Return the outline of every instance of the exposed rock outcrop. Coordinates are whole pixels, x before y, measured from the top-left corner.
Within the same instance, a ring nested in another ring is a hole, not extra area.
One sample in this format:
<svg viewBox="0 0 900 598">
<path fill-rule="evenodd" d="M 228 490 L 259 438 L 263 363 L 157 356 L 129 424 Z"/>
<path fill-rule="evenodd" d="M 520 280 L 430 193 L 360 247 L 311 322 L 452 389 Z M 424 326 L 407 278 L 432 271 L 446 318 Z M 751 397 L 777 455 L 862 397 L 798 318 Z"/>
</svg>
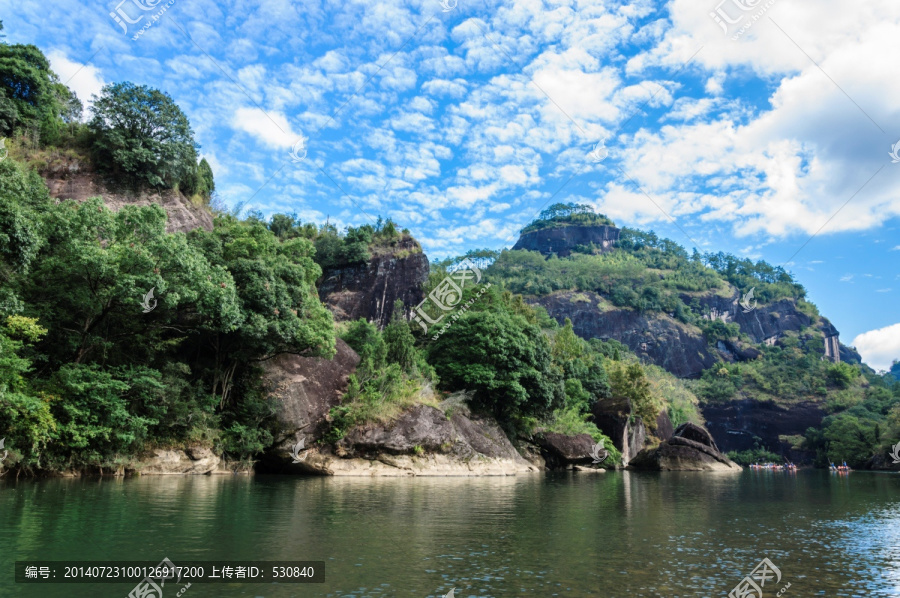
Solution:
<svg viewBox="0 0 900 598">
<path fill-rule="evenodd" d="M 592 406 L 592 415 L 593 421 L 601 431 L 612 440 L 614 445 L 620 452 L 622 456 L 622 465 L 627 465 L 631 459 L 647 446 L 655 444 L 658 440 L 667 441 L 674 433 L 673 425 L 666 410 L 662 410 L 657 416 L 654 430 L 650 432 L 642 419 L 634 414 L 630 402 L 623 398 L 610 397 L 598 400 Z"/>
<path fill-rule="evenodd" d="M 564 469 L 577 465 L 587 465 L 593 463 L 592 450 L 595 443 L 588 434 L 580 434 L 572 436 L 548 432 L 544 432 L 536 435 L 535 440 L 540 447 L 547 467 L 551 469 Z M 608 456 L 608 452 L 604 450 L 600 456 Z"/>
<path fill-rule="evenodd" d="M 547 228 L 522 234 L 512 250 L 526 250 L 537 251 L 545 255 L 556 254 L 560 257 L 568 256 L 577 245 L 588 245 L 593 244 L 602 250 L 611 250 L 619 238 L 620 230 L 612 226 L 583 226 L 572 225 L 553 228 Z"/>
<path fill-rule="evenodd" d="M 293 466 L 306 473 L 341 476 L 445 476 L 510 475 L 538 471 L 536 467 L 521 457 L 494 420 L 475 416 L 465 410 L 455 409 L 449 417 L 438 408 L 426 405 L 418 405 L 389 424 L 371 424 L 351 430 L 333 449 L 326 447 L 314 447 L 305 454 L 301 463 Z"/>
<path fill-rule="evenodd" d="M 590 292 L 577 293 L 566 291 L 532 299 L 529 302 L 542 305 L 561 325 L 567 317 L 572 321 L 574 332 L 583 338 L 614 339 L 624 344 L 640 357 L 664 368 L 679 377 L 696 377 L 716 363 L 717 357 L 710 351 L 707 341 L 698 328 L 687 325 L 667 315 L 656 312 L 639 312 L 635 310 L 615 307 L 596 293 Z"/>
<path fill-rule="evenodd" d="M 330 270 L 324 273 L 319 289 L 320 300 L 331 310 L 338 322 L 363 318 L 382 326 L 386 325 L 391 318 L 394 302 L 398 299 L 402 300 L 407 309 L 407 313 L 424 299 L 423 284 L 428 280 L 429 262 L 418 243 L 412 237 L 403 237 L 391 253 L 377 254 L 366 263 Z"/>
<path fill-rule="evenodd" d="M 270 396 L 275 400 L 278 418 L 284 433 L 280 448 L 287 452 L 292 444 L 305 439 L 308 445 L 325 433 L 327 426 L 326 418 L 330 409 L 339 404 L 347 388 L 349 377 L 359 363 L 359 357 L 342 339 L 336 339 L 336 354 L 332 360 L 285 354 L 263 363 L 265 386 Z"/>
<path fill-rule="evenodd" d="M 709 430 L 725 452 L 750 450 L 758 442 L 769 450 L 785 456 L 789 461 L 801 464 L 811 462 L 814 457 L 813 453 L 793 448 L 791 442 L 783 441 L 781 437 L 803 435 L 809 427 L 820 428 L 822 421 L 826 414 L 821 403 L 802 402 L 786 407 L 770 402 L 745 399 L 723 403 L 702 405 L 701 409 Z"/>
<path fill-rule="evenodd" d="M 202 447 L 190 447 L 182 450 L 176 449 L 154 449 L 148 457 L 144 457 L 134 470 L 143 475 L 176 475 L 193 474 L 197 475 L 215 473 L 220 468 L 220 458 L 213 453 L 210 449 Z"/>
<path fill-rule="evenodd" d="M 689 422 L 678 427 L 672 438 L 653 449 L 645 449 L 630 461 L 628 468 L 662 471 L 741 471 L 741 467 L 729 459 L 719 451 L 710 433 L 701 427 Z"/>
<path fill-rule="evenodd" d="M 736 293 L 729 297 L 723 297 L 717 294 L 709 294 L 696 297 L 681 295 L 682 300 L 689 305 L 695 300 L 710 319 L 736 323 L 740 326 L 741 332 L 748 335 L 754 343 L 763 343 L 768 339 L 776 339 L 782 337 L 788 331 L 799 331 L 812 324 L 812 318 L 798 309 L 795 300 L 784 299 L 764 305 L 759 305 L 747 313 L 740 305 L 740 294 Z"/>
<path fill-rule="evenodd" d="M 891 455 L 882 453 L 880 453 L 872 457 L 865 465 L 864 469 L 879 471 L 887 471 L 900 472 L 900 462 L 895 462 Z"/>
<path fill-rule="evenodd" d="M 143 205 L 158 204 L 164 208 L 168 217 L 166 228 L 167 232 L 186 231 L 201 228 L 207 230 L 213 230 L 213 219 L 211 211 L 205 206 L 194 205 L 189 198 L 174 190 L 132 192 L 128 190 L 110 188 L 91 168 L 89 161 L 71 157 L 61 156 L 40 171 L 47 185 L 51 196 L 58 199 L 72 199 L 80 202 L 99 196 L 110 209 L 117 211 L 127 205 Z"/>
</svg>

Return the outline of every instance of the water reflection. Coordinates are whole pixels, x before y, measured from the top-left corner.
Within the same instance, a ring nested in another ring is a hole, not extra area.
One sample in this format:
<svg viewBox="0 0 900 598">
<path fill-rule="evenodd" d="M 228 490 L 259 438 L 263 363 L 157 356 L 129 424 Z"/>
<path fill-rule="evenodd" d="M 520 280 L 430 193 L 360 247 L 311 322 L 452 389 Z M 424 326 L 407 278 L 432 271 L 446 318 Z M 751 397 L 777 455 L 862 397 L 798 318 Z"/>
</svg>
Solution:
<svg viewBox="0 0 900 598">
<path fill-rule="evenodd" d="M 11 571 L 14 559 L 159 559 L 326 560 L 325 585 L 193 585 L 186 596 L 300 597 L 441 596 L 455 586 L 457 596 L 607 596 L 651 597 L 724 596 L 766 556 L 792 585 L 786 596 L 900 596 L 900 476 L 858 472 L 838 478 L 824 472 L 760 473 L 749 471 L 735 475 L 688 473 L 643 474 L 628 472 L 477 478 L 299 478 L 258 476 L 174 477 L 0 482 L 0 570 Z M 3 584 L 2 596 L 126 596 L 130 587 L 62 586 L 26 587 Z"/>
</svg>

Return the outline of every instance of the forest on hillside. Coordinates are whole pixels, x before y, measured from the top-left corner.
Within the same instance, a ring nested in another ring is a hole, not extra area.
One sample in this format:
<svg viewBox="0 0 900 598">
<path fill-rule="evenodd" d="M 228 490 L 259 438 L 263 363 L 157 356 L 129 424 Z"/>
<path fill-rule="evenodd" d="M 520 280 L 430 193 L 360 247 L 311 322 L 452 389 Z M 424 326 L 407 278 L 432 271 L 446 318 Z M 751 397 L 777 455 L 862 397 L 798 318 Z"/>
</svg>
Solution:
<svg viewBox="0 0 900 598">
<path fill-rule="evenodd" d="M 390 252 L 412 233 L 389 220 L 339 230 L 334 224 L 303 222 L 292 214 L 265 215 L 224 206 L 217 197 L 213 171 L 201 156 L 188 118 L 166 92 L 123 81 L 104 87 L 88 116 L 36 46 L 0 44 L 0 134 L 5 135 L 5 159 L 0 162 L 0 431 L 10 455 L 4 464 L 26 472 L 129 467 L 149 448 L 198 444 L 236 461 L 250 462 L 272 448 L 282 434 L 259 365 L 279 354 L 332 357 L 339 336 L 362 358 L 341 404 L 332 410 L 327 443 L 341 438 L 353 425 L 389 420 L 415 403 L 433 401 L 422 389 L 470 392 L 472 408 L 495 416 L 512 439 L 540 430 L 586 434 L 613 445 L 591 421 L 592 405 L 613 398 L 625 402 L 650 429 L 663 409 L 675 424 L 701 420 L 699 404 L 752 393 L 779 398 L 805 392 L 827 402 L 830 413 L 823 427 L 796 441 L 818 451 L 822 462 L 838 454 L 860 464 L 900 433 L 900 384 L 857 365 L 823 363 L 817 350 L 798 341 L 763 350 L 763 358 L 749 364 L 718 364 L 697 381 L 684 381 L 655 366 L 644 364 L 620 342 L 578 338 L 569 322 L 558 322 L 525 298 L 562 290 L 599 292 L 617 307 L 667 313 L 703 331 L 710 343 L 741 336 L 731 325 L 708 321 L 678 294 L 755 285 L 760 302 L 787 298 L 817 316 L 802 287 L 784 270 L 722 254 L 699 256 L 651 233 L 625 228 L 618 249 L 601 255 L 589 246 L 564 260 L 531 252 L 501 251 L 485 274 L 494 283 L 487 291 L 465 288 L 463 301 L 472 305 L 435 341 L 405 319 L 404 305 L 395 306 L 393 320 L 381 330 L 365 320 L 337 323 L 319 300 L 316 286 L 327 269 L 365 262 L 378 253 Z M 126 206 L 113 213 L 99 197 L 83 202 L 52 199 L 40 172 L 64 154 L 89 161 L 100 177 L 120 189 L 172 189 L 215 215 L 212 231 L 166 232 L 166 212 L 158 205 Z M 555 208 L 527 227 L 526 231 L 580 223 L 611 223 L 607 217 L 580 208 L 570 213 Z M 435 263 L 425 292 L 431 292 L 448 273 L 449 263 Z"/>
</svg>

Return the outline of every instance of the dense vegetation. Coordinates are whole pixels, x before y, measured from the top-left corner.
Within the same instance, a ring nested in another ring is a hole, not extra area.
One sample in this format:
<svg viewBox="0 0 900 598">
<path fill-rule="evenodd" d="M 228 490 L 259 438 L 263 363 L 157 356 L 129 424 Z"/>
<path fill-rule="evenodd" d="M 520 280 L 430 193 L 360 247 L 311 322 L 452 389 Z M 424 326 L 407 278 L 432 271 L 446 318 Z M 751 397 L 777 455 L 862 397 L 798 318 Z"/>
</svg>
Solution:
<svg viewBox="0 0 900 598">
<path fill-rule="evenodd" d="M 40 173 L 43 155 L 68 152 L 90 162 L 115 186 L 176 190 L 209 203 L 216 188 L 211 167 L 199 157 L 188 118 L 166 93 L 125 82 L 108 85 L 95 100 L 90 120 L 83 124 L 81 104 L 50 69 L 45 56 L 34 46 L 0 44 L 0 134 L 11 136 L 8 159 L 0 160 L 0 431 L 10 452 L 8 464 L 27 471 L 125 467 L 147 448 L 199 444 L 235 460 L 249 460 L 272 448 L 279 431 L 273 406 L 261 384 L 260 363 L 282 353 L 331 357 L 338 334 L 361 358 L 341 404 L 331 410 L 327 441 L 336 441 L 357 424 L 388 421 L 415 404 L 437 404 L 443 393 L 467 392 L 471 408 L 494 415 L 515 442 L 541 431 L 590 435 L 620 457 L 591 419 L 598 404 L 654 428 L 662 411 L 676 424 L 702 421 L 698 404 L 744 398 L 785 402 L 808 400 L 824 403 L 829 414 L 822 429 L 812 429 L 795 444 L 815 452 L 819 463 L 846 460 L 856 467 L 900 437 L 900 370 L 881 378 L 861 366 L 823 361 L 823 337 L 813 326 L 760 351 L 760 359 L 712 367 L 697 381 L 681 381 L 658 367 L 644 364 L 620 342 L 578 338 L 569 320 L 559 323 L 524 298 L 563 290 L 597 293 L 609 306 L 666 314 L 703 331 L 709 342 L 747 342 L 736 325 L 707 318 L 697 295 L 753 288 L 759 302 L 793 301 L 815 321 L 819 316 L 802 288 L 784 269 L 723 254 L 692 254 L 651 232 L 623 229 L 617 249 L 605 253 L 589 245 L 562 259 L 532 252 L 479 250 L 432 264 L 427 294 L 465 257 L 484 270 L 491 287 L 466 286 L 461 303 L 473 303 L 448 319 L 453 324 L 435 340 L 405 320 L 402 302 L 383 331 L 363 320 L 336 325 L 317 297 L 316 283 L 328 269 L 363 263 L 385 251 L 399 258 L 422 249 L 390 220 L 344 229 L 299 220 L 295 215 L 216 211 L 212 231 L 166 232 L 166 212 L 159 206 L 126 206 L 114 213 L 97 197 L 83 202 L 52 200 Z M 609 219 L 577 204 L 554 204 L 524 230 L 577 225 L 613 225 Z M 761 445 L 738 459 L 775 458 Z"/>
<path fill-rule="evenodd" d="M 703 373 L 701 379 L 684 383 L 700 400 L 713 403 L 748 398 L 787 406 L 804 401 L 820 402 L 830 414 L 820 430 L 811 430 L 795 443 L 795 448 L 816 451 L 819 465 L 831 460 L 845 460 L 858 467 L 889 447 L 888 439 L 900 440 L 897 411 L 900 400 L 900 386 L 890 372 L 883 379 L 864 366 L 824 360 L 824 336 L 817 326 L 820 317 L 815 306 L 805 300 L 806 290 L 783 268 L 722 253 L 688 253 L 680 245 L 651 233 L 623 227 L 616 248 L 607 252 L 593 246 L 577 246 L 569 257 L 545 256 L 532 251 L 505 251 L 492 255 L 485 277 L 501 289 L 528 296 L 541 296 L 564 290 L 579 293 L 596 293 L 601 298 L 600 309 L 622 308 L 668 315 L 703 332 L 712 349 L 721 341 L 748 345 L 752 343 L 736 324 L 713 319 L 698 300 L 700 295 L 746 293 L 753 289 L 754 300 L 763 305 L 786 299 L 811 318 L 813 324 L 798 333 L 789 333 L 774 346 L 758 346 L 759 358 L 748 361 L 718 364 Z M 555 204 L 524 230 L 537 230 L 580 223 L 608 224 L 608 218 L 594 214 L 585 206 Z M 753 450 L 736 456 L 740 460 L 776 460 L 769 447 L 759 446 Z M 675 410 L 669 401 L 669 415 Z"/>
<path fill-rule="evenodd" d="M 255 454 L 271 443 L 272 410 L 260 392 L 255 366 L 262 360 L 282 352 L 330 356 L 334 346 L 332 318 L 319 302 L 314 285 L 322 271 L 312 259 L 314 247 L 308 239 L 279 240 L 262 221 L 219 215 L 213 232 L 165 233 L 165 212 L 158 206 L 127 206 L 114 214 L 99 200 L 52 202 L 41 179 L 8 159 L 0 164 L 0 344 L 4 349 L 0 369 L 0 424 L 22 467 L 61 468 L 83 465 L 113 466 L 149 443 L 202 442 L 239 458 Z"/>
<path fill-rule="evenodd" d="M 615 226 L 613 221 L 603 215 L 596 214 L 589 205 L 569 203 L 568 204 L 556 203 L 541 212 L 538 218 L 521 230 L 522 234 L 544 229 L 568 226 Z"/>
</svg>

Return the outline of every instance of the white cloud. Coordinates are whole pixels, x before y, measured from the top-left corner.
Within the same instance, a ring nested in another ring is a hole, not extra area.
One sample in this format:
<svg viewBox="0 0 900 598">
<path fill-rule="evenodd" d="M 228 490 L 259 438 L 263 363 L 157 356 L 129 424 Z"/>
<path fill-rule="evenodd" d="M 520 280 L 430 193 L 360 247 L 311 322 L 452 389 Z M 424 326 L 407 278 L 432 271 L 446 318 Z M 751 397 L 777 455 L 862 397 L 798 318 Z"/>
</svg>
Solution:
<svg viewBox="0 0 900 598">
<path fill-rule="evenodd" d="M 890 368 L 893 360 L 900 359 L 900 322 L 886 327 L 866 332 L 855 337 L 852 343 L 862 356 L 864 362 L 877 370 L 885 370 Z"/>
<path fill-rule="evenodd" d="M 232 125 L 235 129 L 243 131 L 258 139 L 270 148 L 285 148 L 290 147 L 297 142 L 301 135 L 292 131 L 290 124 L 284 114 L 274 111 L 265 112 L 258 108 L 243 107 L 238 109 L 233 113 Z"/>
<path fill-rule="evenodd" d="M 87 117 L 87 112 L 92 104 L 92 95 L 99 95 L 102 87 L 106 84 L 99 69 L 94 66 L 81 64 L 70 60 L 63 51 L 53 50 L 47 54 L 52 69 L 60 77 L 60 81 L 66 84 L 78 97 L 82 102 L 86 111 L 85 117 Z"/>
<path fill-rule="evenodd" d="M 848 0 L 822 0 L 813 12 L 795 3 L 779 1 L 737 42 L 723 35 L 709 15 L 710 7 L 692 0 L 675 0 L 670 4 L 673 26 L 653 49 L 629 59 L 629 70 L 637 74 L 655 64 L 679 69 L 690 54 L 701 48 L 693 63 L 712 72 L 705 89 L 714 95 L 725 92 L 725 81 L 741 77 L 747 84 L 756 75 L 769 80 L 772 91 L 766 103 L 734 98 L 739 104 L 716 105 L 707 98 L 680 99 L 671 117 L 687 117 L 689 122 L 638 133 L 627 150 L 626 167 L 653 196 L 674 196 L 674 191 L 706 188 L 719 199 L 706 205 L 705 219 L 731 221 L 738 236 L 765 233 L 778 237 L 796 233 L 814 234 L 827 223 L 822 233 L 869 229 L 900 213 L 900 201 L 888 169 L 869 180 L 885 163 L 890 144 L 880 129 L 900 117 L 900 81 L 883 79 L 892 55 L 890 48 L 900 34 L 900 4 L 886 0 L 872 0 L 864 13 Z M 697 191 L 683 195 L 685 200 L 706 201 Z M 711 109 L 707 122 L 690 122 Z"/>
</svg>

